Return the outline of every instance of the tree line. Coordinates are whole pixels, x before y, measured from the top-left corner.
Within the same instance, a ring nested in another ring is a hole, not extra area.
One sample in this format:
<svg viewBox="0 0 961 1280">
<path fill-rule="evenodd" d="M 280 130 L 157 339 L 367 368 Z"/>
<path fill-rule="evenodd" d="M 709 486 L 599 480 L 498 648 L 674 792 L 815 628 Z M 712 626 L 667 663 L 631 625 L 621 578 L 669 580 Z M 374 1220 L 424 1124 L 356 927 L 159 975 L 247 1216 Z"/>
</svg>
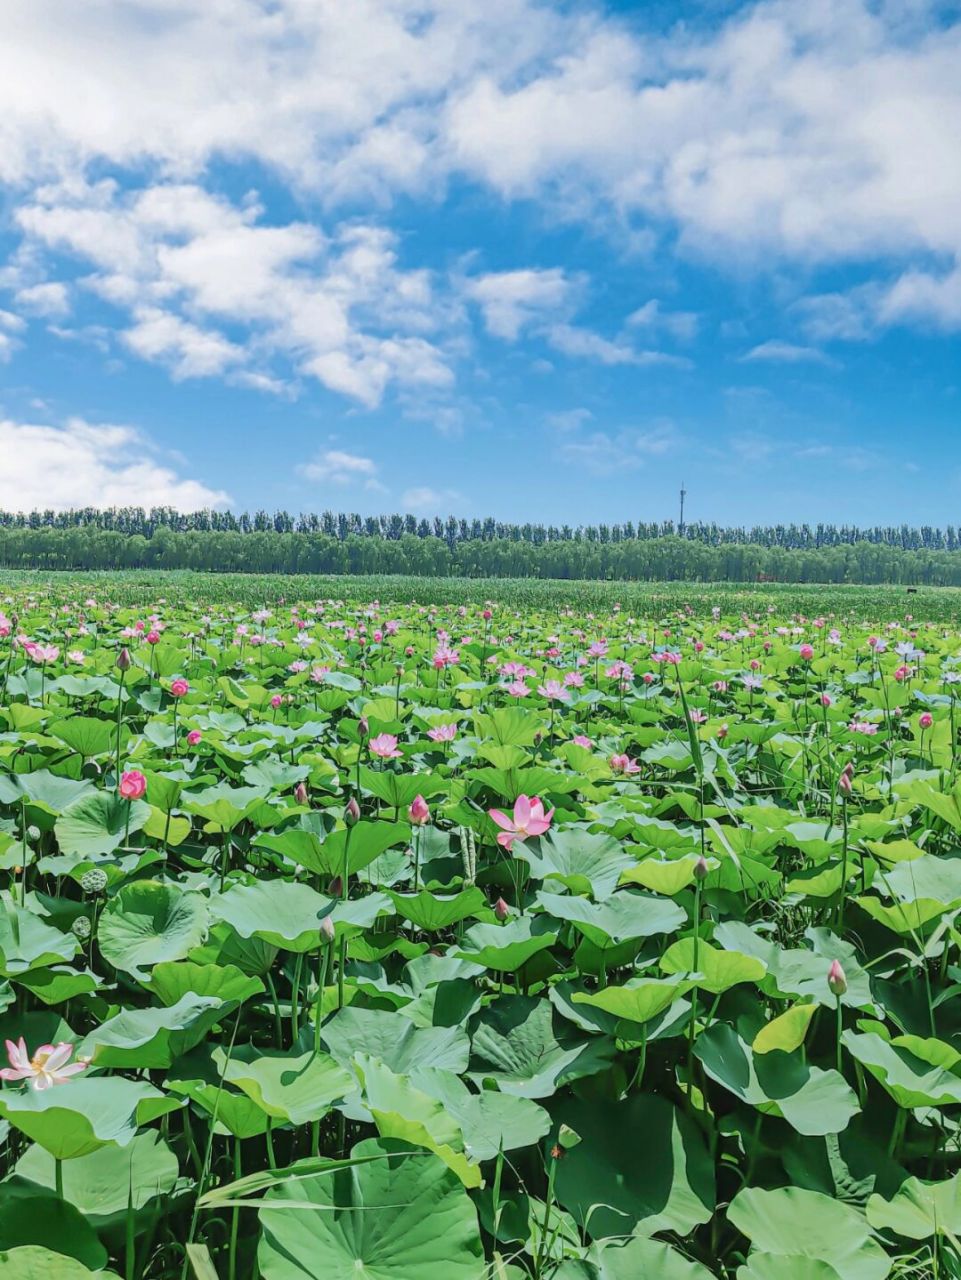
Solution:
<svg viewBox="0 0 961 1280">
<path fill-rule="evenodd" d="M 452 548 L 462 543 L 491 542 L 527 543 L 536 546 L 552 543 L 622 544 L 676 537 L 713 547 L 741 545 L 804 551 L 866 543 L 906 550 L 961 551 L 961 531 L 954 526 L 871 526 L 790 523 L 767 526 L 721 526 L 715 523 L 690 522 L 678 527 L 672 520 L 585 525 L 500 522 L 494 519 L 422 518 L 397 513 L 371 516 L 343 512 L 301 513 L 257 511 L 253 514 L 205 509 L 185 514 L 168 507 L 130 507 L 103 509 L 83 508 L 67 511 L 0 512 L 0 529 L 96 529 L 149 539 L 162 529 L 176 533 L 313 534 L 343 542 L 357 538 L 398 541 L 405 537 L 440 540 Z"/>
<path fill-rule="evenodd" d="M 761 578 L 792 583 L 942 585 L 961 586 L 961 549 L 905 548 L 899 544 L 865 539 L 798 548 L 749 541 L 713 543 L 671 533 L 650 537 L 529 540 L 511 537 L 440 536 L 404 530 L 396 537 L 353 531 L 344 535 L 294 530 L 182 529 L 158 522 L 149 533 L 112 528 L 93 521 L 69 524 L 0 523 L 0 564 L 7 568 L 57 570 L 176 569 L 197 571 L 331 575 L 360 574 L 684 582 L 752 582 Z"/>
</svg>

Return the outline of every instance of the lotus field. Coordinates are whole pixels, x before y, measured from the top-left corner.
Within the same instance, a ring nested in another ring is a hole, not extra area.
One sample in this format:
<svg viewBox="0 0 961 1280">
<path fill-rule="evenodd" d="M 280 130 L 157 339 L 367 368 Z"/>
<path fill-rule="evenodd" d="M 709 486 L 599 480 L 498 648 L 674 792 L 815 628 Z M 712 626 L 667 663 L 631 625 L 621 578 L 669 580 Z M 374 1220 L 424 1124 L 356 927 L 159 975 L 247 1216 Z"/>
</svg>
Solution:
<svg viewBox="0 0 961 1280">
<path fill-rule="evenodd" d="M 266 608 L 147 598 L 116 605 L 104 580 L 95 597 L 16 586 L 0 614 L 0 1019 L 5 1047 L 0 1094 L 0 1279 L 226 1280 L 874 1280 L 961 1275 L 961 783 L 958 776 L 961 633 L 951 625 L 854 607 L 817 617 L 758 609 L 730 615 L 704 595 L 689 607 L 522 608 L 493 600 L 446 605 L 273 599 Z"/>
</svg>

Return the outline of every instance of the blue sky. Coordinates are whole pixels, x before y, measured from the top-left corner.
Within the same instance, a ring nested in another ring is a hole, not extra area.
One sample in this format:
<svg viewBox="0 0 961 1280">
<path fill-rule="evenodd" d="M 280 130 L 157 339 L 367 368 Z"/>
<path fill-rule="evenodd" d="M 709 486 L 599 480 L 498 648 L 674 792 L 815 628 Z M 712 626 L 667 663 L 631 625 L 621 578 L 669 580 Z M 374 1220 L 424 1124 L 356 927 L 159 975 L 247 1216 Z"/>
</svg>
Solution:
<svg viewBox="0 0 961 1280">
<path fill-rule="evenodd" d="M 566 4 L 518 0 L 213 0 L 209 2 L 8 0 L 0 86 L 0 507 L 148 504 L 383 511 L 571 522 L 674 517 L 682 478 L 690 517 L 733 524 L 781 521 L 958 523 L 961 390 L 961 11 L 922 0 Z"/>
</svg>

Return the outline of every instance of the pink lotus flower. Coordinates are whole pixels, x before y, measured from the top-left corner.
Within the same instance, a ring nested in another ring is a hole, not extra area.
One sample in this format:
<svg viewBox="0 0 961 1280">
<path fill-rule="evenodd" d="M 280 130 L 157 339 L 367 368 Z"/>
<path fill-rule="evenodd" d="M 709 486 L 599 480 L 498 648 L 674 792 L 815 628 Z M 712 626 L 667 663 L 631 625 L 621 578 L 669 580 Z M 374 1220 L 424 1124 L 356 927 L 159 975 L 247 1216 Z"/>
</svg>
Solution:
<svg viewBox="0 0 961 1280">
<path fill-rule="evenodd" d="M 570 740 L 576 745 L 590 750 L 593 746 L 592 740 L 586 735 L 576 735 Z"/>
<path fill-rule="evenodd" d="M 548 680 L 538 686 L 538 691 L 543 697 L 549 701 L 557 701 L 566 702 L 570 700 L 570 694 L 558 680 Z"/>
<path fill-rule="evenodd" d="M 509 852 L 515 840 L 521 840 L 542 835 L 549 829 L 554 812 L 553 808 L 545 814 L 542 801 L 538 797 L 530 798 L 525 795 L 519 795 L 514 803 L 513 814 L 510 818 L 498 809 L 489 809 L 489 817 L 502 829 L 497 838 L 497 842 Z"/>
<path fill-rule="evenodd" d="M 429 821 L 430 815 L 429 807 L 423 796 L 418 794 L 410 805 L 408 812 L 408 817 L 412 824 L 417 825 L 424 825 Z"/>
<path fill-rule="evenodd" d="M 814 648 L 808 643 L 803 643 L 799 649 L 799 654 L 802 659 L 806 661 L 813 659 L 814 655 Z"/>
<path fill-rule="evenodd" d="M 7 1056 L 10 1066 L 0 1069 L 0 1078 L 9 1082 L 29 1080 L 31 1088 L 40 1091 L 55 1085 L 65 1084 L 73 1076 L 84 1070 L 88 1064 L 86 1060 L 79 1060 L 69 1065 L 74 1046 L 67 1042 L 60 1042 L 56 1045 L 45 1044 L 38 1048 L 31 1059 L 24 1039 L 21 1035 L 18 1042 L 6 1041 Z"/>
<path fill-rule="evenodd" d="M 131 801 L 140 799 L 146 793 L 147 782 L 143 773 L 137 770 L 123 771 L 118 789 L 121 796 Z"/>
<path fill-rule="evenodd" d="M 436 743 L 447 742 L 453 741 L 456 736 L 457 730 L 457 725 L 452 723 L 438 726 L 428 730 L 427 737 Z"/>
<path fill-rule="evenodd" d="M 395 736 L 387 733 L 383 733 L 369 740 L 368 746 L 372 754 L 383 759 L 401 758 L 402 753 L 398 748 L 398 741 Z"/>
<path fill-rule="evenodd" d="M 32 642 L 27 642 L 23 647 L 33 661 L 41 665 L 53 662 L 58 658 L 60 650 L 57 646 L 51 645 L 42 645 Z"/>
<path fill-rule="evenodd" d="M 635 774 L 640 772 L 640 767 L 636 761 L 632 759 L 625 753 L 611 755 L 609 759 L 609 765 L 613 773 L 626 775 Z"/>
<path fill-rule="evenodd" d="M 171 695 L 177 698 L 185 697 L 189 690 L 189 683 L 184 677 L 178 677 L 171 682 L 170 689 Z"/>
<path fill-rule="evenodd" d="M 155 645 L 160 642 L 161 636 L 159 632 L 155 630 L 151 630 L 146 637 L 147 644 Z"/>
<path fill-rule="evenodd" d="M 520 698 L 528 696 L 531 693 L 529 688 L 523 681 L 517 680 L 506 686 L 506 692 L 513 697 Z"/>
<path fill-rule="evenodd" d="M 704 724 L 708 719 L 707 714 L 702 710 L 694 708 L 689 710 L 689 720 L 694 724 Z"/>
</svg>

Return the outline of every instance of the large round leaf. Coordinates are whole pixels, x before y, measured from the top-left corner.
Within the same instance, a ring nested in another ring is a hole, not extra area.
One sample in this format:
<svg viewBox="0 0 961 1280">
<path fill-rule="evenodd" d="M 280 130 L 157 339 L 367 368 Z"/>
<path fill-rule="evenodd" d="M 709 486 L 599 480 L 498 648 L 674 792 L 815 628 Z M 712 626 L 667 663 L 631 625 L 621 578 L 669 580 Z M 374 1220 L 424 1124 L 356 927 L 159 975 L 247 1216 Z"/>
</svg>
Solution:
<svg viewBox="0 0 961 1280">
<path fill-rule="evenodd" d="M 93 1077 L 74 1079 L 63 1085 L 40 1091 L 29 1089 L 20 1092 L 0 1091 L 0 1115 L 60 1160 L 76 1159 L 109 1144 L 125 1146 L 132 1141 L 138 1126 L 179 1107 L 179 1101 L 165 1096 L 144 1082 L 120 1078 Z"/>
<path fill-rule="evenodd" d="M 138 881 L 124 886 L 105 908 L 98 928 L 98 944 L 104 956 L 114 967 L 145 981 L 148 976 L 147 969 L 160 962 L 184 959 L 206 936 L 208 915 L 205 901 L 198 893 L 187 893 L 173 884 L 154 881 Z"/>
<path fill-rule="evenodd" d="M 703 1140 L 695 1126 L 663 1098 L 635 1093 L 625 1100 L 605 1103 L 584 1099 L 565 1101 L 558 1109 L 558 1118 L 577 1132 L 582 1139 L 558 1164 L 556 1179 L 557 1197 L 594 1238 L 628 1235 L 636 1229 L 641 1235 L 670 1230 L 683 1236 L 711 1218 L 715 1199 L 713 1164 Z"/>
<path fill-rule="evenodd" d="M 124 842 L 126 832 L 136 832 L 142 828 L 151 815 L 150 806 L 141 800 L 129 802 L 115 793 L 98 792 L 79 797 L 64 811 L 55 823 L 55 834 L 61 850 L 64 854 L 81 854 L 87 857 L 109 855 Z"/>
<path fill-rule="evenodd" d="M 322 1175 L 287 1182 L 268 1192 L 259 1214 L 264 1234 L 257 1254 L 263 1280 L 355 1280 L 483 1280 L 488 1275 L 474 1207 L 459 1180 L 435 1156 L 399 1142 L 380 1139 L 363 1142 L 353 1149 L 356 1157 L 383 1155 L 383 1159 Z M 304 1212 L 302 1206 L 316 1205 L 321 1212 Z"/>
</svg>

